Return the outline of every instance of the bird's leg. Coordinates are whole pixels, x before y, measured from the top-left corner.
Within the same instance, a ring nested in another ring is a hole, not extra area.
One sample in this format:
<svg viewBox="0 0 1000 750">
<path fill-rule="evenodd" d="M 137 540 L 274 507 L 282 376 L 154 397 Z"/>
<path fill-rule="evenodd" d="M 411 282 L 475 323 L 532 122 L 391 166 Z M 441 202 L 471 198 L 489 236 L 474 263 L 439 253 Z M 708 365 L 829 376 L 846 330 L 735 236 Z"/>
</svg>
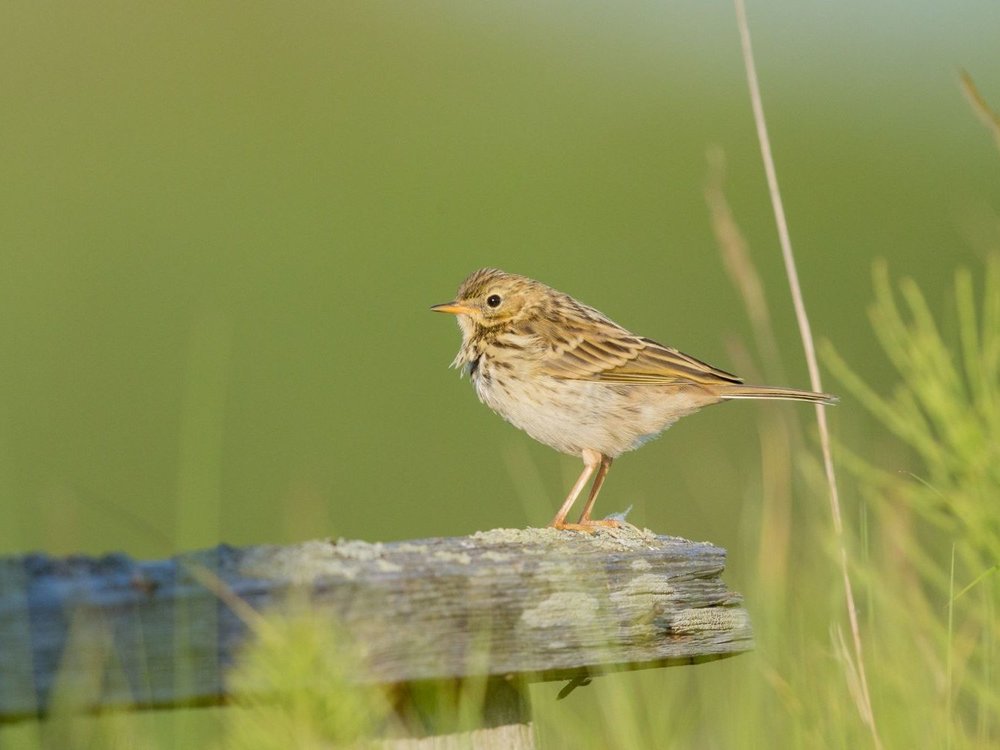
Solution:
<svg viewBox="0 0 1000 750">
<path fill-rule="evenodd" d="M 619 527 L 619 522 L 610 519 L 598 520 L 594 520 L 590 518 L 590 514 L 594 505 L 599 492 L 609 471 L 613 458 L 602 454 L 600 468 L 595 478 L 586 505 L 576 525 L 583 527 L 598 525 L 600 526 Z"/>
<path fill-rule="evenodd" d="M 575 501 L 597 467 L 602 461 L 602 456 L 599 452 L 584 448 L 581 453 L 584 464 L 584 469 L 571 489 L 565 501 L 549 525 L 549 527 L 559 529 L 566 528 L 565 519 Z"/>
<path fill-rule="evenodd" d="M 563 505 L 550 525 L 555 528 L 593 532 L 597 526 L 616 527 L 620 526 L 618 522 L 610 519 L 600 520 L 594 520 L 590 518 L 590 514 L 611 465 L 613 459 L 590 449 L 583 449 L 582 454 L 585 465 L 584 469 Z M 592 485 L 586 505 L 577 523 L 566 523 L 565 518 L 574 502 L 584 486 L 599 464 L 600 467 Z"/>
</svg>

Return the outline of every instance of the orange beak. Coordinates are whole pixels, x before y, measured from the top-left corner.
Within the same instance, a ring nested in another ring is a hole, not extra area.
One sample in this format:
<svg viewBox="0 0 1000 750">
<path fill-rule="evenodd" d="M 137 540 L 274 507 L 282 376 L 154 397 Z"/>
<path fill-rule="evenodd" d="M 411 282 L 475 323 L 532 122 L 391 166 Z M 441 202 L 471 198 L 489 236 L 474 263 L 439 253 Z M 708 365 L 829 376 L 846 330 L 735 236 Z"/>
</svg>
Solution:
<svg viewBox="0 0 1000 750">
<path fill-rule="evenodd" d="M 450 302 L 432 306 L 430 309 L 436 312 L 448 313 L 458 315 L 462 314 L 471 315 L 474 311 L 474 309 L 458 302 Z"/>
</svg>

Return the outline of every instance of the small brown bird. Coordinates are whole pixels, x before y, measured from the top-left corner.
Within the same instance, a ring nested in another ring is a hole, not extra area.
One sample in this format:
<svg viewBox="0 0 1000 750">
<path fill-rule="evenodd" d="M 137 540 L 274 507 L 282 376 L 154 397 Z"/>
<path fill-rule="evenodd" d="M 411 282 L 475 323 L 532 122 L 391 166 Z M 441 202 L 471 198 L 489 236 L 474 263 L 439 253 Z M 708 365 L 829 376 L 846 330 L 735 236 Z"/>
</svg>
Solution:
<svg viewBox="0 0 1000 750">
<path fill-rule="evenodd" d="M 614 458 L 653 439 L 679 419 L 705 406 L 730 399 L 751 398 L 797 400 L 829 404 L 837 401 L 833 395 L 778 387 L 746 385 L 738 377 L 619 326 L 597 310 L 528 277 L 488 268 L 475 271 L 463 282 L 454 301 L 434 306 L 432 310 L 456 315 L 464 340 L 453 364 L 469 374 L 480 400 L 508 421 L 541 442 L 561 452 L 581 456 L 585 467 L 549 526 L 559 529 L 593 530 L 594 526 L 618 526 L 616 520 L 592 520 L 591 511 Z M 566 515 L 596 469 L 597 473 L 586 504 L 577 524 L 566 523 Z"/>
</svg>

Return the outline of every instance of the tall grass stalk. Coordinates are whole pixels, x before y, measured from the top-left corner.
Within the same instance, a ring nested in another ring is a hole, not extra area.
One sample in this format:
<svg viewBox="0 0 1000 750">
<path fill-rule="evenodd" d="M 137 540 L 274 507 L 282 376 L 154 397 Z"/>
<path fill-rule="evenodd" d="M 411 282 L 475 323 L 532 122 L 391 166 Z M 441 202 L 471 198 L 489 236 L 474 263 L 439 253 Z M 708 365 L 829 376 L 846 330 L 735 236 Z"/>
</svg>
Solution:
<svg viewBox="0 0 1000 750">
<path fill-rule="evenodd" d="M 811 386 L 815 391 L 823 391 L 811 328 L 805 306 L 774 164 L 752 48 L 748 19 L 744 0 L 734 0 L 741 40 L 741 44 L 755 122 L 784 262 L 808 367 Z M 862 718 L 870 728 L 874 746 L 881 749 L 881 743 L 873 711 L 865 666 L 860 629 L 849 569 L 849 557 L 844 532 L 837 480 L 832 458 L 831 444 L 824 406 L 817 405 L 816 410 L 824 467 L 829 489 L 829 497 L 834 530 L 838 546 L 841 573 L 854 650 L 854 668 L 858 684 L 859 708 Z"/>
</svg>

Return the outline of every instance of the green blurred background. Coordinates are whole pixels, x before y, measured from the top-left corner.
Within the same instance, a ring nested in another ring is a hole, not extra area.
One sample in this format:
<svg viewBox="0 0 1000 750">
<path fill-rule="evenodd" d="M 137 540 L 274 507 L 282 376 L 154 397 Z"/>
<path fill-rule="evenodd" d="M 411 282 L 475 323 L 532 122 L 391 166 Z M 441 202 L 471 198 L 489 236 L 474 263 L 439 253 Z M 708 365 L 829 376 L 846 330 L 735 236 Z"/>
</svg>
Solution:
<svg viewBox="0 0 1000 750">
<path fill-rule="evenodd" d="M 217 543 L 284 542 L 327 535 L 382 540 L 465 534 L 484 528 L 546 524 L 579 469 L 579 461 L 536 444 L 478 404 L 470 386 L 447 367 L 460 341 L 454 322 L 426 309 L 450 298 L 466 273 L 486 264 L 534 276 L 605 311 L 618 322 L 725 368 L 740 370 L 732 352 L 750 343 L 745 311 L 723 268 L 703 196 L 709 148 L 723 148 L 728 164 L 727 193 L 765 284 L 790 386 L 807 383 L 752 123 L 733 10 L 725 2 L 556 2 L 44 3 L 9 1 L 0 9 L 0 142 L 4 158 L 0 202 L 0 394 L 0 553 L 121 551 L 147 558 Z M 936 305 L 947 300 L 953 268 L 977 263 L 996 240 L 1000 158 L 959 91 L 958 70 L 968 69 L 989 101 L 1000 103 L 1000 5 L 990 0 L 952 4 L 903 0 L 886 4 L 751 2 L 751 26 L 779 173 L 813 328 L 881 389 L 891 374 L 866 320 L 873 259 L 886 258 L 894 275 L 914 275 Z M 709 540 L 731 549 L 729 583 L 741 587 L 744 500 L 760 482 L 759 408 L 741 404 L 706 411 L 617 463 L 596 510 L 603 515 L 635 505 L 629 520 L 664 533 Z M 840 440 L 854 440 L 874 429 L 849 397 L 831 415 Z M 795 497 L 797 513 L 827 514 L 824 497 Z"/>
<path fill-rule="evenodd" d="M 600 308 L 625 325 L 724 367 L 734 367 L 724 342 L 749 332 L 740 300 L 725 276 L 703 199 L 708 147 L 723 147 L 729 163 L 728 195 L 764 278 L 792 386 L 807 383 L 780 261 L 750 114 L 733 12 L 728 3 L 213 3 L 5 3 L 0 28 L 3 77 L 0 315 L 3 352 L 0 549 L 164 554 L 195 545 L 286 541 L 326 534 L 387 540 L 547 522 L 579 464 L 537 445 L 479 405 L 469 385 L 446 368 L 460 341 L 453 321 L 427 312 L 477 266 L 493 265 L 539 278 Z M 874 256 L 940 290 L 956 263 L 974 261 L 978 239 L 1000 200 L 999 160 L 956 86 L 959 65 L 972 73 L 988 98 L 1000 99 L 1000 5 L 900 2 L 893 4 L 751 4 L 751 19 L 778 165 L 814 329 L 872 376 L 885 371 L 864 317 Z M 700 414 L 616 466 L 599 511 L 635 506 L 631 520 L 661 531 L 731 544 L 740 490 L 757 466 L 753 407 L 734 405 Z M 849 401 L 835 412 L 836 423 L 856 420 Z M 512 466 L 534 466 L 531 483 L 512 476 Z"/>
</svg>

